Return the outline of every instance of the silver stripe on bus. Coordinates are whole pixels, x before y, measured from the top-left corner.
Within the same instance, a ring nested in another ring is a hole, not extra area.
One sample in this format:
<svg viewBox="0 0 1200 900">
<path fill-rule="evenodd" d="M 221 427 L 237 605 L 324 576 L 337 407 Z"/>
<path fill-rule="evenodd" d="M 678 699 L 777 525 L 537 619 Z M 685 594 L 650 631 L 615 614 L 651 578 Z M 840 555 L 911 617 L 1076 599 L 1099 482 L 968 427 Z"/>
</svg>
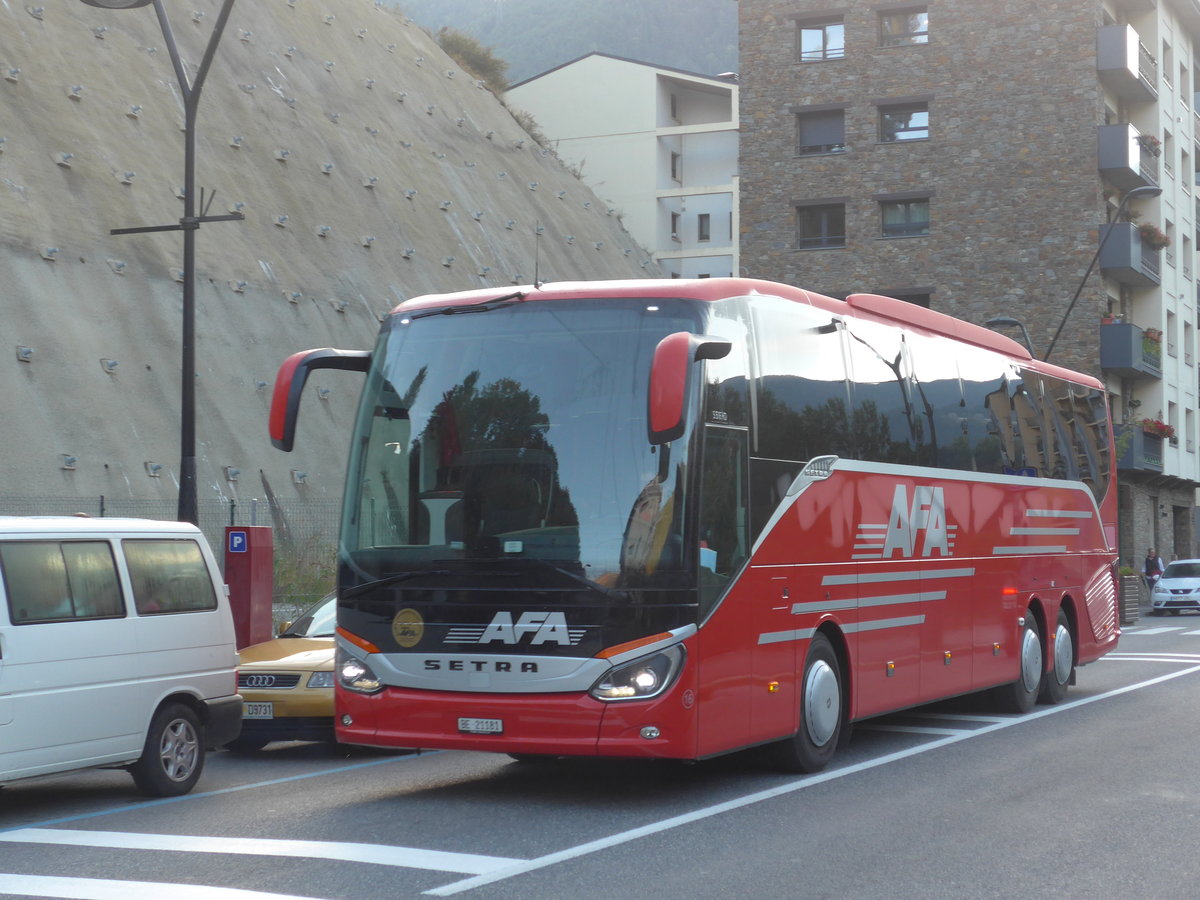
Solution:
<svg viewBox="0 0 1200 900">
<path fill-rule="evenodd" d="M 914 616 L 891 619 L 874 620 L 852 624 L 843 625 L 843 631 L 847 633 L 853 633 L 888 629 L 923 624 L 926 618 L 923 614 Z"/>
<path fill-rule="evenodd" d="M 1022 545 L 1020 546 L 998 546 L 992 548 L 992 555 L 1011 555 L 1039 553 L 1066 553 L 1068 548 L 1064 545 Z"/>
<path fill-rule="evenodd" d="M 1079 535 L 1082 529 L 1070 527 L 1047 527 L 1043 528 L 1027 527 L 1012 527 L 1009 531 L 1011 536 L 1023 535 L 1046 536 L 1060 535 L 1065 536 Z"/>
<path fill-rule="evenodd" d="M 975 568 L 966 568 L 924 569 L 913 571 L 870 572 L 854 574 L 826 576 L 822 578 L 821 586 L 856 585 L 887 582 L 914 581 L 923 579 L 973 577 L 975 573 Z"/>
<path fill-rule="evenodd" d="M 759 634 L 758 643 L 760 645 L 800 640 L 809 639 L 817 632 L 815 628 L 792 630 Z"/>
<path fill-rule="evenodd" d="M 1031 509 L 1026 511 L 1026 516 L 1033 517 L 1066 518 L 1090 519 L 1094 517 L 1092 512 L 1088 511 L 1056 510 L 1042 509 Z"/>
<path fill-rule="evenodd" d="M 931 602 L 945 599 L 948 593 L 943 590 L 907 594 L 885 595 L 855 599 L 849 599 L 831 602 L 827 601 L 803 602 L 794 603 L 791 609 L 792 614 L 800 614 L 808 612 L 822 612 L 842 609 L 865 608 L 912 603 Z"/>
</svg>

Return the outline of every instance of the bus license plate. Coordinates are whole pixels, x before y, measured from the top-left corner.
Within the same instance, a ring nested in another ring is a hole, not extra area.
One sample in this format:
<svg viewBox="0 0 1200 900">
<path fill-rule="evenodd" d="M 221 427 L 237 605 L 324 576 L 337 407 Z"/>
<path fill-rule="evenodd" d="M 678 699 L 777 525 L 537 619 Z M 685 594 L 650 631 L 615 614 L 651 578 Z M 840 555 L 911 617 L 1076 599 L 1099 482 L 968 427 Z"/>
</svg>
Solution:
<svg viewBox="0 0 1200 900">
<path fill-rule="evenodd" d="M 273 718 L 273 703 L 269 702 L 247 702 L 244 704 L 243 719 L 269 719 Z"/>
<path fill-rule="evenodd" d="M 465 733 L 486 734 L 503 734 L 503 721 L 499 719 L 465 718 L 460 717 L 458 721 L 458 730 Z"/>
</svg>

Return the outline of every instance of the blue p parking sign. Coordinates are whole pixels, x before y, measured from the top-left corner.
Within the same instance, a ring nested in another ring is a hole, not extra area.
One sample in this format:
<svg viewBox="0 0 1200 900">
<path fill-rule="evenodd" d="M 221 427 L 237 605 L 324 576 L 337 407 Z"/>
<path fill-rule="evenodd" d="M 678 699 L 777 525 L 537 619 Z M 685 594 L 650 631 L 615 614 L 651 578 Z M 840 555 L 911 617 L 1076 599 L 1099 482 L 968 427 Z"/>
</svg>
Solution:
<svg viewBox="0 0 1200 900">
<path fill-rule="evenodd" d="M 248 552 L 248 541 L 247 532 L 243 531 L 229 531 L 227 537 L 227 552 L 232 553 L 243 553 Z"/>
</svg>

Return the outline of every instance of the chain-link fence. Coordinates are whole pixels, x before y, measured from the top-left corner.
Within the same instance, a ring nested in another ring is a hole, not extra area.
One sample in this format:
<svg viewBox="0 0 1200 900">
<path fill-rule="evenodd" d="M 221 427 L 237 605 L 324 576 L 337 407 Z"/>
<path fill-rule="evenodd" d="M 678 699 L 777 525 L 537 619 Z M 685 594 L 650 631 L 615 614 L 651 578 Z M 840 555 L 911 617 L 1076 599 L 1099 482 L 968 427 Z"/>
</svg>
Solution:
<svg viewBox="0 0 1200 900">
<path fill-rule="evenodd" d="M 228 498 L 198 500 L 199 524 L 223 569 L 225 526 L 271 526 L 274 555 L 274 579 L 273 600 L 276 619 L 294 619 L 300 610 L 319 599 L 334 588 L 336 546 L 341 510 L 341 499 L 296 500 L 288 499 L 238 501 Z M 126 498 L 0 495 L 0 515 L 40 516 L 85 514 L 96 517 L 131 517 L 170 521 L 177 519 L 177 501 L 171 500 Z"/>
</svg>

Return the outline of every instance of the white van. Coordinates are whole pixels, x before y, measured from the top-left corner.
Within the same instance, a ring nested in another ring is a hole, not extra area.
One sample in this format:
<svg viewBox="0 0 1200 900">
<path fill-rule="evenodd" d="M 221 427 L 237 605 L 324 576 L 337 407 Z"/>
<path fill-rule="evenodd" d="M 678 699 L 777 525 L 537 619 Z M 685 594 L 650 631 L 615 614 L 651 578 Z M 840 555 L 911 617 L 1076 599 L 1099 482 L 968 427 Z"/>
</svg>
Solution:
<svg viewBox="0 0 1200 900">
<path fill-rule="evenodd" d="M 243 703 L 237 692 L 235 633 L 226 589 L 211 550 L 199 529 L 190 524 L 136 519 L 0 516 L 0 782 L 88 767 L 126 767 L 141 791 L 156 796 L 177 796 L 191 791 L 202 771 L 206 748 L 216 748 L 239 736 Z"/>
</svg>

